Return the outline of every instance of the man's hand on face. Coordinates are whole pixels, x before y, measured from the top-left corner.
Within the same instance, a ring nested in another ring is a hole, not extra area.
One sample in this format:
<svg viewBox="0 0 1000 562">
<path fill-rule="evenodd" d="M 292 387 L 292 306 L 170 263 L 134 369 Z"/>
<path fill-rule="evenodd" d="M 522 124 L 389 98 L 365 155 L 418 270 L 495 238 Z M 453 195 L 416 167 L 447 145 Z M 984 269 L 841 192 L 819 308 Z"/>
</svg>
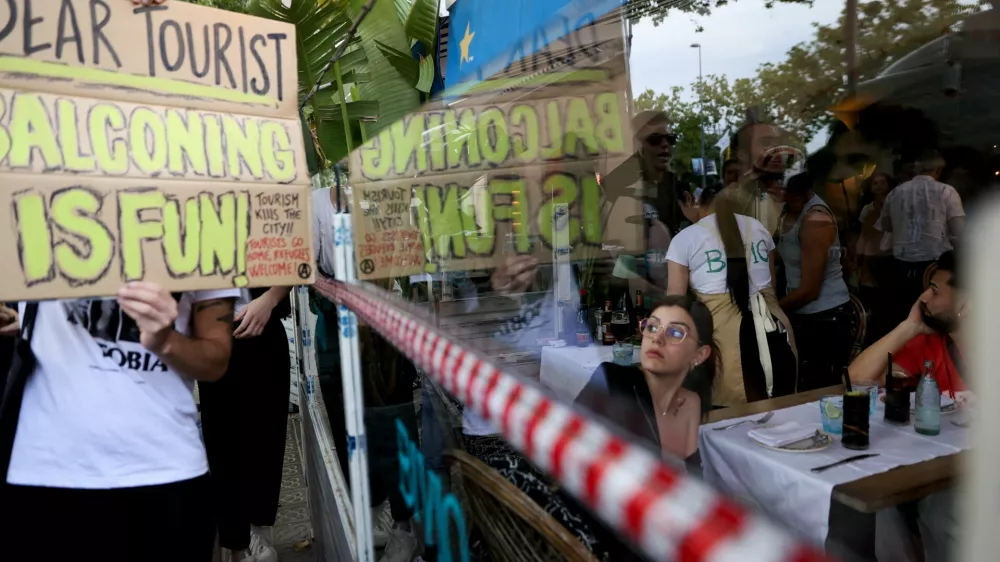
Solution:
<svg viewBox="0 0 1000 562">
<path fill-rule="evenodd" d="M 158 284 L 146 282 L 134 282 L 126 285 L 119 290 L 117 300 L 122 309 L 133 319 L 140 330 L 140 342 L 142 346 L 151 352 L 158 355 L 164 352 L 168 337 L 173 330 L 178 314 L 177 302 L 169 292 Z"/>
<path fill-rule="evenodd" d="M 903 324 L 910 328 L 916 334 L 932 334 L 936 332 L 925 324 L 923 320 L 923 311 L 919 300 L 915 302 Z"/>
</svg>

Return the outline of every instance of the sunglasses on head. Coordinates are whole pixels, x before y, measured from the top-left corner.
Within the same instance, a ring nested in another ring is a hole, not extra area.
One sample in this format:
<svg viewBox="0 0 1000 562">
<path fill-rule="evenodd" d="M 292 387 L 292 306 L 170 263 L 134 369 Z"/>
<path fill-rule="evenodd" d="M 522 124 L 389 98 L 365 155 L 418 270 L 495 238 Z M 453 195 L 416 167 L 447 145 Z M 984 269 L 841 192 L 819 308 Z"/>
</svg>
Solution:
<svg viewBox="0 0 1000 562">
<path fill-rule="evenodd" d="M 664 139 L 668 144 L 672 146 L 676 144 L 678 140 L 678 136 L 673 133 L 661 134 L 663 133 L 654 133 L 649 135 L 645 138 L 646 142 L 652 145 L 660 145 Z"/>
</svg>

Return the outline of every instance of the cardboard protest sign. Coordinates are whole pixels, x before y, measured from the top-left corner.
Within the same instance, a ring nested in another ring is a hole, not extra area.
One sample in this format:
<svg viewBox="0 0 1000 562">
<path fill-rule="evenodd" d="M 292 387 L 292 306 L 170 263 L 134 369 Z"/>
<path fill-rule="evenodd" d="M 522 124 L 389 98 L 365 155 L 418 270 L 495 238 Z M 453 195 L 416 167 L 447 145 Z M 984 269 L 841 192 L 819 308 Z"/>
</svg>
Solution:
<svg viewBox="0 0 1000 562">
<path fill-rule="evenodd" d="M 126 179 L 79 178 L 73 182 L 59 176 L 6 175 L 4 189 L 0 190 L 0 205 L 12 210 L 11 241 L 0 247 L 2 263 L 18 264 L 20 286 L 3 293 L 42 299 L 86 292 L 93 294 L 113 292 L 124 282 L 153 279 L 175 291 L 206 288 L 231 286 L 295 284 L 312 276 L 311 222 L 305 217 L 310 196 L 309 186 L 262 186 L 254 184 L 147 181 L 139 183 Z"/>
<path fill-rule="evenodd" d="M 295 26 L 172 0 L 160 6 L 135 6 L 126 0 L 8 0 L 0 4 L 0 71 L 3 85 L 19 90 L 44 92 L 157 105 L 168 105 L 293 119 L 298 108 Z"/>
<path fill-rule="evenodd" d="M 184 179 L 211 179 L 282 184 L 309 183 L 305 160 L 295 154 L 303 144 L 301 124 L 296 120 L 226 114 L 175 107 L 150 106 L 0 89 L 0 172 L 50 173 L 55 171 L 100 176 L 154 177 Z"/>
<path fill-rule="evenodd" d="M 113 295 L 125 281 L 156 281 L 172 291 L 233 287 L 288 285 L 313 281 L 313 245 L 308 176 L 298 109 L 293 26 L 179 2 L 153 7 L 136 7 L 122 0 L 54 0 L 42 9 L 39 0 L 10 0 L 0 8 L 0 96 L 0 203 L 10 211 L 0 215 L 0 254 L 10 266 L 0 283 L 2 301 Z"/>
<path fill-rule="evenodd" d="M 642 252 L 643 228 L 638 200 L 627 198 L 609 202 L 599 183 L 599 175 L 627 158 L 633 151 L 628 112 L 628 79 L 619 20 L 611 19 L 594 24 L 595 43 L 580 49 L 593 54 L 592 59 L 576 53 L 535 52 L 530 56 L 562 59 L 561 71 L 538 75 L 532 70 L 537 63 L 516 60 L 488 86 L 470 88 L 460 100 L 438 102 L 388 127 L 352 154 L 351 175 L 355 253 L 359 278 L 370 279 L 443 271 L 458 271 L 494 267 L 511 255 L 532 255 L 548 263 L 557 251 L 579 260 L 606 250 Z M 555 221 L 556 208 L 565 203 L 568 213 L 564 220 Z M 638 222 L 608 220 L 612 217 L 641 217 Z"/>
</svg>

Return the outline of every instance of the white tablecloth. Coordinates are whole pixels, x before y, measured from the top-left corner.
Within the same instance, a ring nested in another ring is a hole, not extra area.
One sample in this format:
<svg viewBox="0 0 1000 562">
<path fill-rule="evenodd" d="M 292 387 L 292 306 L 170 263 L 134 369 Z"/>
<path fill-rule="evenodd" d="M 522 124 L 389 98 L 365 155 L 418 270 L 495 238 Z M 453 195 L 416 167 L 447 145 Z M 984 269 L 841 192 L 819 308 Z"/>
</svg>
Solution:
<svg viewBox="0 0 1000 562">
<path fill-rule="evenodd" d="M 572 347 L 568 346 L 559 348 L 548 346 L 542 348 L 540 368 L 540 382 L 547 387 L 554 391 L 557 397 L 568 402 L 573 401 L 589 381 L 595 369 L 603 362 L 612 362 L 612 345 L 592 345 L 586 348 Z M 640 347 L 635 347 L 633 353 L 633 362 L 638 362 L 640 358 Z"/>
<path fill-rule="evenodd" d="M 750 503 L 821 545 L 827 537 L 832 490 L 835 485 L 853 481 L 894 468 L 953 454 L 968 448 L 967 431 L 949 422 L 964 415 L 964 411 L 942 416 L 941 434 L 932 437 L 916 434 L 911 421 L 907 427 L 884 424 L 884 406 L 879 402 L 875 414 L 871 417 L 870 448 L 866 452 L 843 448 L 838 435 L 828 449 L 812 453 L 792 453 L 772 451 L 751 441 L 746 434 L 755 426 L 748 424 L 722 431 L 713 431 L 712 427 L 734 423 L 742 419 L 759 419 L 761 415 L 722 421 L 701 427 L 699 443 L 705 479 L 723 491 Z M 821 419 L 818 401 L 775 412 L 769 423 L 776 424 L 793 420 L 821 430 Z M 863 453 L 879 453 L 878 457 L 857 461 L 819 473 L 811 473 L 810 469 Z"/>
</svg>

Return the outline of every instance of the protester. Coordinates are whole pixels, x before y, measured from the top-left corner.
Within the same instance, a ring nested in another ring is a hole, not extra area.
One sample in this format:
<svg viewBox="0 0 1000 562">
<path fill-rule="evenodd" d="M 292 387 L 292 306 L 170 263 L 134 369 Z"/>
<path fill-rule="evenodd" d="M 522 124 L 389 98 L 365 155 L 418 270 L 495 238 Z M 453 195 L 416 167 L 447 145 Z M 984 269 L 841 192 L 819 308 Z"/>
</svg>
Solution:
<svg viewBox="0 0 1000 562">
<path fill-rule="evenodd" d="M 216 532 L 206 454 L 201 441 L 193 392 L 194 380 L 213 381 L 223 377 L 230 357 L 235 289 L 190 292 L 173 295 L 153 282 L 132 282 L 120 288 L 116 298 L 47 301 L 20 305 L 21 338 L 0 414 L 0 471 L 2 475 L 0 529 L 7 555 L 12 560 L 64 561 L 66 549 L 51 546 L 55 528 L 61 545 L 93 544 L 95 537 L 115 537 L 99 546 L 101 561 L 210 561 Z"/>
<path fill-rule="evenodd" d="M 243 289 L 237 307 L 233 348 L 227 375 L 217 382 L 199 382 L 199 390 L 204 438 L 211 471 L 219 530 L 219 545 L 232 551 L 234 562 L 277 562 L 277 553 L 270 542 L 270 529 L 276 518 L 286 442 L 290 368 L 287 337 L 281 319 L 291 313 L 289 298 L 291 287 Z M 253 462 L 247 460 L 247 451 L 253 451 Z"/>
<path fill-rule="evenodd" d="M 965 212 L 960 198 L 954 187 L 938 181 L 945 166 L 945 160 L 935 151 L 931 150 L 922 154 L 915 164 L 916 177 L 901 184 L 888 195 L 876 227 L 881 231 L 892 234 L 895 271 L 896 319 L 904 317 L 909 306 L 924 290 L 926 269 L 945 252 L 952 249 L 964 226 Z"/>
<path fill-rule="evenodd" d="M 809 390 L 837 384 L 850 357 L 853 319 L 848 289 L 843 277 L 837 225 L 832 210 L 813 190 L 815 178 L 807 172 L 791 177 L 785 189 L 774 192 L 785 202 L 785 210 L 781 218 L 777 249 L 785 269 L 787 292 L 779 304 L 789 316 L 795 334 L 800 362 L 798 391 Z"/>
<path fill-rule="evenodd" d="M 860 354 L 850 365 L 850 377 L 853 382 L 886 384 L 888 355 L 892 354 L 891 372 L 911 376 L 920 376 L 925 361 L 933 361 L 933 374 L 942 393 L 955 393 L 957 403 L 974 402 L 974 396 L 967 388 L 964 378 L 967 353 L 964 325 L 972 309 L 968 296 L 959 281 L 958 270 L 954 251 L 948 251 L 941 256 L 928 288 L 912 306 L 907 318 L 888 334 Z M 885 555 L 879 553 L 879 559 L 903 560 L 921 558 L 911 552 L 910 541 L 898 539 L 911 536 L 911 529 L 919 529 L 919 541 L 923 546 L 923 559 L 929 561 L 947 561 L 953 559 L 956 547 L 961 541 L 962 526 L 958 524 L 955 508 L 956 494 L 954 490 L 946 490 L 877 514 L 877 546 Z"/>
<path fill-rule="evenodd" d="M 772 286 L 774 244 L 769 232 L 756 219 L 732 213 L 732 201 L 716 194 L 725 193 L 720 183 L 703 190 L 698 205 L 685 205 L 685 212 L 694 224 L 674 237 L 667 254 L 669 265 L 667 293 L 671 295 L 686 295 L 689 289 L 708 307 L 713 317 L 715 344 L 722 350 L 724 369 L 712 399 L 712 406 L 729 406 L 793 393 L 795 389 L 797 360 L 787 318 L 780 308 Z"/>
<path fill-rule="evenodd" d="M 663 112 L 650 110 L 638 113 L 632 120 L 636 153 L 600 180 L 608 200 L 612 203 L 623 195 L 641 200 L 655 209 L 655 218 L 665 224 L 670 235 L 678 231 L 684 218 L 679 207 L 679 189 L 676 178 L 670 170 L 670 163 L 678 137 L 670 129 L 668 116 Z"/>
</svg>

